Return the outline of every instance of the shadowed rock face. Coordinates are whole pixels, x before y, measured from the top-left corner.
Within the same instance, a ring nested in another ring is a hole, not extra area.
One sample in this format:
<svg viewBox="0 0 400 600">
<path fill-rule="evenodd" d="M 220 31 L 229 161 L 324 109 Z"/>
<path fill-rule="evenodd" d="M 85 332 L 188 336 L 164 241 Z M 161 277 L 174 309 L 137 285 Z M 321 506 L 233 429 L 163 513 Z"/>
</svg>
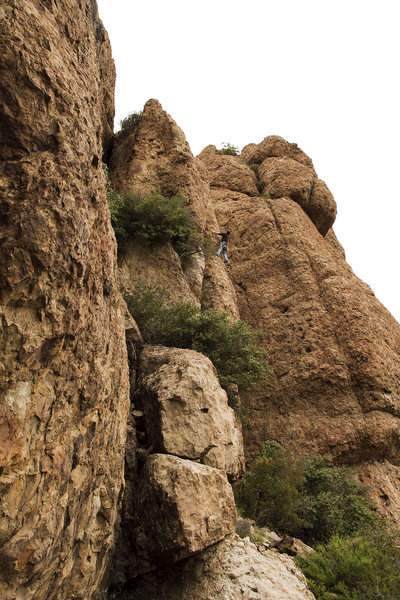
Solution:
<svg viewBox="0 0 400 600">
<path fill-rule="evenodd" d="M 91 599 L 105 572 L 107 554 L 113 543 L 117 503 L 121 488 L 128 398 L 123 316 L 116 276 L 116 249 L 105 196 L 105 184 L 101 166 L 103 147 L 112 134 L 114 68 L 109 45 L 94 2 L 9 0 L 1 10 L 1 123 L 3 142 L 0 151 L 1 220 L 0 225 L 0 332 L 1 432 L 0 595 L 3 600 L 18 598 L 43 600 L 80 598 Z"/>
<path fill-rule="evenodd" d="M 242 597 L 251 600 L 315 600 L 314 596 L 309 590 L 304 576 L 291 557 L 268 550 L 261 551 L 247 539 L 243 541 L 234 534 L 227 537 L 221 542 L 190 558 L 181 561 L 176 569 L 164 569 L 136 580 L 129 591 L 123 591 L 110 596 L 110 600 L 146 600 L 159 597 L 168 600 L 235 600 Z"/>
</svg>

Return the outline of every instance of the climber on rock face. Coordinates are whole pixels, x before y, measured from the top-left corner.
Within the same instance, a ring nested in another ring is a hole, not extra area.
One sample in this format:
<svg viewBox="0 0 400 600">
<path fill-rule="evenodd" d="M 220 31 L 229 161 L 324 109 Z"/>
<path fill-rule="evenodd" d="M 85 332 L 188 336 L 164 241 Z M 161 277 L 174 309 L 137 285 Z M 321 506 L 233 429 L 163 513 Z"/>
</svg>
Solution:
<svg viewBox="0 0 400 600">
<path fill-rule="evenodd" d="M 227 263 L 228 261 L 227 252 L 227 248 L 230 234 L 229 230 L 224 233 L 216 233 L 216 235 L 221 236 L 221 240 L 220 246 L 216 254 L 219 257 L 222 251 L 224 258 L 224 262 Z"/>
</svg>

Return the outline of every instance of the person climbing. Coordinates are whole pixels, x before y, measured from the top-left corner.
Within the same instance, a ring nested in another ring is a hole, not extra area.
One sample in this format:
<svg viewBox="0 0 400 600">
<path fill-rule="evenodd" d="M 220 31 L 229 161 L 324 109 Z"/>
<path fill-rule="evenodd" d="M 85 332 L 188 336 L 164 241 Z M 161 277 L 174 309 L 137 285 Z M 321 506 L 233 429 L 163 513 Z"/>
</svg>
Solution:
<svg viewBox="0 0 400 600">
<path fill-rule="evenodd" d="M 216 235 L 221 236 L 221 240 L 220 246 L 216 254 L 219 257 L 222 251 L 224 258 L 224 262 L 226 263 L 228 262 L 227 251 L 228 243 L 230 234 L 229 230 L 224 233 L 216 233 Z"/>
</svg>

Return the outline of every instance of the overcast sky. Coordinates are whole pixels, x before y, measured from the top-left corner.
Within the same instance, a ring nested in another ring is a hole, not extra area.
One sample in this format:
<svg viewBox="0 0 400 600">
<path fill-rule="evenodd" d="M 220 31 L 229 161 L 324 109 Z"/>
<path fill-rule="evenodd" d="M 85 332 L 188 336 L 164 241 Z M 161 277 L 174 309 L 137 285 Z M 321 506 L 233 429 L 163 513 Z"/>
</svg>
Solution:
<svg viewBox="0 0 400 600">
<path fill-rule="evenodd" d="M 358 276 L 371 286 L 377 296 L 400 322 L 398 261 L 399 257 L 400 199 L 398 175 L 400 158 L 399 77 L 400 38 L 397 0 L 191 0 L 98 0 L 99 12 L 110 37 L 117 73 L 115 127 L 130 112 L 141 110 L 148 99 L 157 98 L 182 129 L 195 156 L 209 143 L 220 147 L 224 141 L 241 148 L 248 143 L 258 143 L 267 135 L 279 135 L 299 145 L 312 159 L 319 177 L 326 181 L 338 204 L 338 214 L 334 229 L 346 252 L 348 262 Z"/>
</svg>

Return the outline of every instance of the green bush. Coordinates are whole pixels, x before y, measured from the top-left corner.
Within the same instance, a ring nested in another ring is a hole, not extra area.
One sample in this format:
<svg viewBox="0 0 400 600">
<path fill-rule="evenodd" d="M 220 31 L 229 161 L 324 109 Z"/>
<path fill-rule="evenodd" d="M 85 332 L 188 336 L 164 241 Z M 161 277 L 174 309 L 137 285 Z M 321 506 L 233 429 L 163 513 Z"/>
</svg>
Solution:
<svg viewBox="0 0 400 600">
<path fill-rule="evenodd" d="M 305 524 L 297 512 L 303 479 L 301 460 L 292 457 L 279 443 L 269 441 L 260 446 L 260 450 L 254 460 L 250 470 L 245 473 L 237 499 L 239 509 L 243 515 L 256 521 L 257 525 L 261 527 L 265 526 L 274 528 L 286 533 L 297 534 Z"/>
<path fill-rule="evenodd" d="M 400 591 L 400 556 L 399 541 L 382 522 L 380 527 L 366 530 L 353 538 L 334 535 L 326 545 L 318 545 L 315 552 L 305 557 L 297 557 L 297 563 L 303 571 L 307 579 L 310 589 L 318 600 L 398 600 Z"/>
<path fill-rule="evenodd" d="M 188 208 L 186 198 L 180 193 L 168 199 L 158 192 L 154 191 L 146 195 L 135 193 L 120 195 L 112 192 L 109 197 L 109 203 L 112 223 L 119 247 L 122 248 L 128 240 L 133 238 L 141 240 L 145 244 L 170 241 L 180 255 L 190 252 L 198 251 L 201 245 L 201 240 L 193 223 L 191 214 Z"/>
<path fill-rule="evenodd" d="M 221 385 L 225 388 L 232 384 L 237 384 L 240 390 L 265 387 L 269 372 L 266 352 L 257 345 L 260 335 L 244 321 L 230 322 L 228 313 L 212 310 L 199 311 L 192 304 L 181 301 L 168 305 L 165 292 L 159 288 L 155 288 L 139 282 L 133 292 L 125 297 L 128 307 L 139 326 L 146 343 L 193 349 L 208 356 L 217 369 Z"/>
<path fill-rule="evenodd" d="M 309 543 L 329 540 L 335 534 L 345 536 L 354 534 L 362 528 L 373 524 L 377 518 L 372 501 L 367 496 L 364 488 L 359 484 L 350 468 L 346 467 L 333 467 L 329 459 L 321 456 L 312 456 L 305 458 L 294 458 L 275 442 L 266 442 L 261 447 L 250 469 L 245 475 L 238 497 L 238 505 L 247 517 L 255 519 L 258 525 L 266 525 L 280 529 L 283 533 L 296 534 Z"/>
<path fill-rule="evenodd" d="M 135 112 L 129 113 L 127 117 L 126 117 L 120 121 L 120 126 L 122 131 L 127 132 L 136 131 L 139 125 L 142 115 L 142 111 L 138 111 L 140 112 Z"/>
<path fill-rule="evenodd" d="M 216 154 L 227 155 L 236 156 L 240 154 L 239 149 L 239 148 L 231 144 L 227 143 L 223 143 L 221 149 L 216 150 Z"/>
<path fill-rule="evenodd" d="M 302 518 L 312 524 L 312 528 L 305 531 L 304 535 L 310 543 L 317 541 L 327 541 L 333 535 L 348 536 L 354 534 L 361 528 L 371 524 L 375 521 L 376 517 L 372 501 L 366 495 L 366 491 L 355 478 L 354 474 L 348 466 L 334 467 L 328 458 L 320 456 L 312 456 L 305 459 L 303 468 L 304 482 L 299 513 Z"/>
</svg>

